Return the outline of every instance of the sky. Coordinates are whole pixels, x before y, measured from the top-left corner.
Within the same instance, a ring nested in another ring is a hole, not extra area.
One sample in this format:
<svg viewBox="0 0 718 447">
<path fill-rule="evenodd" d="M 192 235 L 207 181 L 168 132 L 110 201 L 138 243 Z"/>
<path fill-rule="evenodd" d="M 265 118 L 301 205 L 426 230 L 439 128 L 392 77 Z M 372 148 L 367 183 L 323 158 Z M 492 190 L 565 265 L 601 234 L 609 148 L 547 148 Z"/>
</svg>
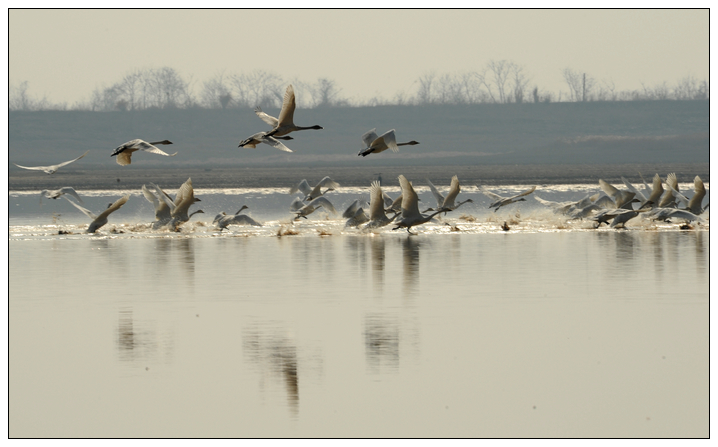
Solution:
<svg viewBox="0 0 718 447">
<path fill-rule="evenodd" d="M 562 73 L 565 68 L 587 73 L 598 81 L 612 82 L 618 91 L 640 89 L 643 84 L 652 87 L 665 82 L 670 86 L 689 75 L 701 80 L 709 79 L 709 10 L 391 10 L 285 10 L 9 10 L 9 85 L 15 87 L 26 80 L 30 96 L 45 97 L 53 103 L 86 101 L 94 89 L 111 86 L 132 70 L 171 67 L 192 83 L 197 94 L 204 82 L 221 73 L 238 74 L 261 70 L 274 73 L 289 81 L 315 82 L 319 78 L 333 79 L 345 99 L 364 101 L 375 97 L 390 100 L 398 93 L 416 94 L 419 78 L 432 72 L 438 75 L 481 71 L 490 60 L 508 60 L 526 68 L 532 89 L 569 92 Z"/>
</svg>

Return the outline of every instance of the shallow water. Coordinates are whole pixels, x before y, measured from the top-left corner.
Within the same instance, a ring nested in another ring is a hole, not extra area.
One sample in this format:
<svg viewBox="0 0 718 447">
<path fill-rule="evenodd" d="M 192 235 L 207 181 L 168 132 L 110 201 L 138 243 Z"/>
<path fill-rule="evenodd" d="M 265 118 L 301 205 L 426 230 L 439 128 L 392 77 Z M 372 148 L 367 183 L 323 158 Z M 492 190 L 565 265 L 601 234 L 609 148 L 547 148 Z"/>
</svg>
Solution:
<svg viewBox="0 0 718 447">
<path fill-rule="evenodd" d="M 197 190 L 206 214 L 177 233 L 148 230 L 152 207 L 136 192 L 96 235 L 82 234 L 88 219 L 63 200 L 38 202 L 37 193 L 9 193 L 9 436 L 14 437 L 643 437 L 707 437 L 709 400 L 709 224 L 683 232 L 677 226 L 635 218 L 625 230 L 593 229 L 589 222 L 568 222 L 530 200 L 494 214 L 485 209 L 489 200 L 468 188 L 459 197 L 476 199 L 440 222 L 412 229 L 417 236 L 385 228 L 373 233 L 343 228 L 344 220 L 321 212 L 291 226 L 287 208 L 291 198 L 282 190 Z M 263 227 L 236 226 L 219 233 L 209 224 L 217 211 L 233 212 L 246 203 L 252 216 L 265 223 Z M 592 185 L 556 186 L 537 194 L 549 200 L 579 199 L 596 188 Z M 88 209 L 100 210 L 122 192 L 80 192 Z M 330 198 L 340 209 L 367 189 L 344 190 Z M 431 207 L 430 193 L 421 188 L 419 197 Z M 512 230 L 499 230 L 505 220 Z"/>
</svg>

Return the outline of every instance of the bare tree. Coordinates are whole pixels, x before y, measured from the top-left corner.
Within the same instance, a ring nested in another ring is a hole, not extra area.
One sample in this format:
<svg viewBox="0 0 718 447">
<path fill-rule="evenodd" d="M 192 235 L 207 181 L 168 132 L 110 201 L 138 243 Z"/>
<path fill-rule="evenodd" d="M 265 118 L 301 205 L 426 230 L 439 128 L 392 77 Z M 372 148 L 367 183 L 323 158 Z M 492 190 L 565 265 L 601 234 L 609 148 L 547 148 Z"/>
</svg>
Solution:
<svg viewBox="0 0 718 447">
<path fill-rule="evenodd" d="M 417 94 L 417 102 L 420 104 L 429 104 L 433 102 L 432 93 L 432 88 L 436 75 L 433 71 L 422 76 L 418 79 L 419 85 L 419 90 Z"/>
</svg>

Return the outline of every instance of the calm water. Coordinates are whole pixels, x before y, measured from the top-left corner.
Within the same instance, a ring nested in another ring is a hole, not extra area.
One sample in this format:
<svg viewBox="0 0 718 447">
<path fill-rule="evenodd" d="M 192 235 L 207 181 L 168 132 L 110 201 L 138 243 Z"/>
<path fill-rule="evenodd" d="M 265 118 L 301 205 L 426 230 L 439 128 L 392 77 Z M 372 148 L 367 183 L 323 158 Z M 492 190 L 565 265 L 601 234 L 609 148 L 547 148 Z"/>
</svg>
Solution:
<svg viewBox="0 0 718 447">
<path fill-rule="evenodd" d="M 459 198 L 476 200 L 438 222 L 416 228 L 417 236 L 386 228 L 371 234 L 343 228 L 344 219 L 320 212 L 293 226 L 288 223 L 290 196 L 276 189 L 196 191 L 206 212 L 178 233 L 152 232 L 144 224 L 152 219 L 152 208 L 137 191 L 96 235 L 82 234 L 88 219 L 63 200 L 38 202 L 37 193 L 9 193 L 9 436 L 14 437 L 215 437 L 707 437 L 709 433 L 709 225 L 683 232 L 675 225 L 633 219 L 626 230 L 592 229 L 589 222 L 567 222 L 531 200 L 493 214 L 485 209 L 489 201 L 468 187 Z M 234 213 L 244 203 L 264 227 L 235 226 L 220 234 L 208 224 L 219 210 Z M 557 186 L 536 191 L 548 200 L 577 199 L 596 189 L 594 185 Z M 86 207 L 98 211 L 123 194 L 116 191 L 81 191 Z M 366 190 L 347 191 L 329 197 L 340 209 Z M 419 194 L 428 207 L 434 204 L 425 188 Z M 505 220 L 512 228 L 508 233 L 498 229 Z"/>
</svg>

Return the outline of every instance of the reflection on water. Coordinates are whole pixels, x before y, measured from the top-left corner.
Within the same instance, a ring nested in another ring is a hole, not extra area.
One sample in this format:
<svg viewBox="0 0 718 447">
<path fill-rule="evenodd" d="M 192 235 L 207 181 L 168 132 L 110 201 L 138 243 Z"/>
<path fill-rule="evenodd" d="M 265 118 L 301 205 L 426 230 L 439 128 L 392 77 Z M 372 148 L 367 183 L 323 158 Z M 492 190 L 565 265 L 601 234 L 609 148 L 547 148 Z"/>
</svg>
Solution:
<svg viewBox="0 0 718 447">
<path fill-rule="evenodd" d="M 120 308 L 117 330 L 117 350 L 121 361 L 133 363 L 137 367 L 150 368 L 139 362 L 152 363 L 168 363 L 172 360 L 174 349 L 174 334 L 170 331 L 158 328 L 156 322 L 135 320 L 132 308 Z"/>
<path fill-rule="evenodd" d="M 366 362 L 369 369 L 372 374 L 379 374 L 389 372 L 397 372 L 399 366 L 400 350 L 400 337 L 399 324 L 395 317 L 391 318 L 385 315 L 377 314 L 366 314 L 364 322 L 364 339 Z"/>
<path fill-rule="evenodd" d="M 570 233 L 408 235 L 404 233 L 267 238 L 90 238 L 79 240 L 11 241 L 9 245 L 9 428 L 11 436 L 389 437 L 692 437 L 708 435 L 708 280 L 709 232 L 602 231 Z M 112 413 L 98 411 L 98 398 Z"/>
<path fill-rule="evenodd" d="M 299 410 L 299 378 L 297 366 L 297 347 L 294 341 L 288 336 L 279 332 L 278 329 L 265 324 L 260 327 L 256 326 L 245 329 L 242 337 L 244 354 L 249 361 L 257 367 L 260 375 L 260 389 L 265 390 L 265 380 L 278 378 L 283 382 L 286 389 L 288 407 L 291 411 L 293 416 L 297 417 Z"/>
<path fill-rule="evenodd" d="M 419 282 L 419 275 L 420 251 L 422 243 L 418 238 L 411 236 L 406 236 L 401 242 L 403 258 L 403 287 L 404 296 L 410 296 L 414 294 L 420 285 Z"/>
</svg>

